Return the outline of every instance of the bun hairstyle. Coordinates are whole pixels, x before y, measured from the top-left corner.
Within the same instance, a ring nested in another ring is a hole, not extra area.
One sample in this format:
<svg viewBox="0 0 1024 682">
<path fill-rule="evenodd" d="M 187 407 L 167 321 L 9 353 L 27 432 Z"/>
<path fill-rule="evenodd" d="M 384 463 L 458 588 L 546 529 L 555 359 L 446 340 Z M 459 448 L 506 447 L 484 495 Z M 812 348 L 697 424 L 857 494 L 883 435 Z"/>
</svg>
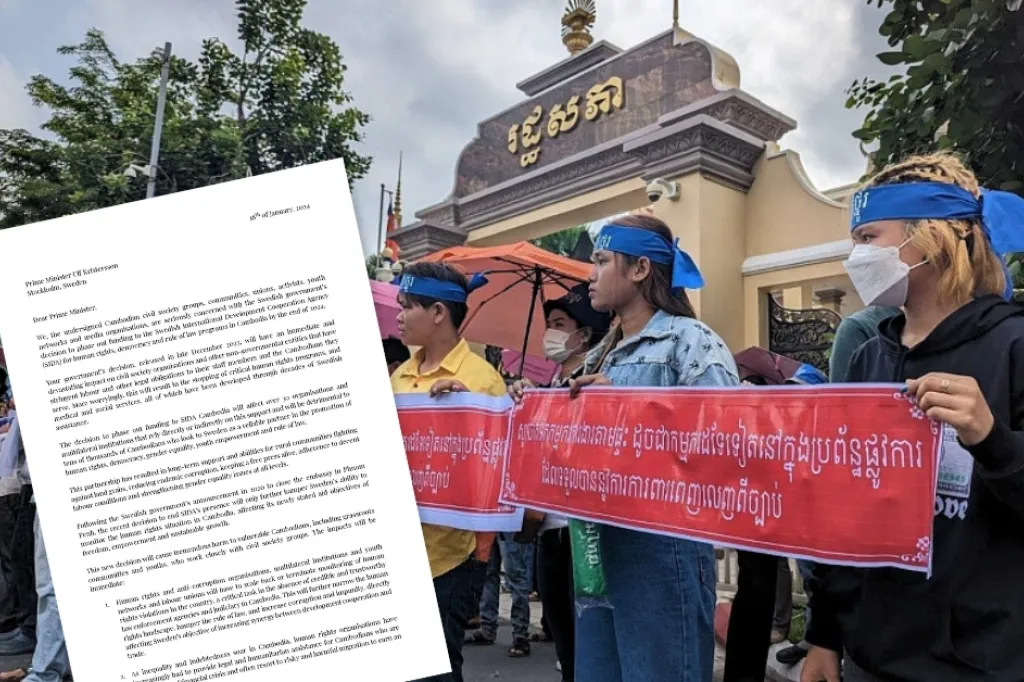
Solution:
<svg viewBox="0 0 1024 682">
<path fill-rule="evenodd" d="M 673 293 L 672 287 L 672 266 L 651 262 L 651 275 L 640 283 L 640 290 L 645 300 L 656 309 L 675 316 L 695 318 L 696 314 L 684 290 Z M 612 222 L 616 225 L 640 229 L 656 233 L 671 244 L 674 240 L 674 236 L 668 226 L 660 219 L 648 214 L 635 213 L 617 218 Z M 623 265 L 628 268 L 636 264 L 640 258 L 623 254 L 618 254 Z"/>
<path fill-rule="evenodd" d="M 1007 285 L 1001 258 L 993 251 L 978 220 L 962 220 L 923 219 L 908 221 L 907 228 L 911 243 L 924 254 L 929 264 L 939 272 L 937 294 L 941 302 L 949 304 L 964 304 L 976 296 L 989 294 L 1002 295 Z M 958 156 L 948 153 L 938 153 L 928 155 L 912 156 L 901 162 L 887 167 L 869 180 L 866 187 L 917 182 L 935 182 L 953 184 L 980 198 L 981 193 L 977 178 Z"/>
</svg>

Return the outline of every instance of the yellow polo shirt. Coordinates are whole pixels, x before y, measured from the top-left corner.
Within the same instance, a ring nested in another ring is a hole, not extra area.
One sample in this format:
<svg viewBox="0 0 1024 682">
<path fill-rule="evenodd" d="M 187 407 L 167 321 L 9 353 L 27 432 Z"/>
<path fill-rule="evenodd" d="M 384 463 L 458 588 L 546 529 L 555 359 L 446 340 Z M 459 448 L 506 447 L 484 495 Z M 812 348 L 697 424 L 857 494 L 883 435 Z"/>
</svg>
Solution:
<svg viewBox="0 0 1024 682">
<path fill-rule="evenodd" d="M 436 381 L 451 379 L 461 382 L 472 392 L 497 397 L 506 395 L 507 389 L 501 376 L 486 360 L 472 352 L 466 340 L 461 340 L 454 349 L 447 355 L 438 368 L 425 374 L 419 373 L 424 351 L 419 350 L 407 361 L 397 368 L 391 378 L 393 393 L 427 393 Z M 433 579 L 437 578 L 459 566 L 473 554 L 477 544 L 476 533 L 428 524 L 421 525 Z M 487 534 L 486 542 L 490 542 L 494 534 Z"/>
</svg>

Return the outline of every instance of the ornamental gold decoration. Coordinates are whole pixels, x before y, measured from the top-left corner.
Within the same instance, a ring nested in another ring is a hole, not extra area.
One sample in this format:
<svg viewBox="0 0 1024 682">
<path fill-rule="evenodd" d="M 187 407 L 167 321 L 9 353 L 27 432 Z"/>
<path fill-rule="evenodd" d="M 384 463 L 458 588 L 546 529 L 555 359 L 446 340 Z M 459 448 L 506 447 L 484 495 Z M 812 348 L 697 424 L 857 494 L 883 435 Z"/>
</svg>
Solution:
<svg viewBox="0 0 1024 682">
<path fill-rule="evenodd" d="M 574 55 L 590 46 L 594 42 L 590 31 L 597 17 L 596 4 L 594 0 L 569 0 L 566 7 L 561 20 L 562 30 L 562 41 L 570 53 Z"/>
</svg>

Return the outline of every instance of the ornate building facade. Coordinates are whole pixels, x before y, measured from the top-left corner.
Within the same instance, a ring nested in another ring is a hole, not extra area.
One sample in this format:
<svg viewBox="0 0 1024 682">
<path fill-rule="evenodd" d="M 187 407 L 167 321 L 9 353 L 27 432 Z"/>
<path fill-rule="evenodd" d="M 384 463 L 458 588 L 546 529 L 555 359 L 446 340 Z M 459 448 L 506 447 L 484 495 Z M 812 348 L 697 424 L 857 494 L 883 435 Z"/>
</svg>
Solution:
<svg viewBox="0 0 1024 682">
<path fill-rule="evenodd" d="M 701 269 L 708 285 L 691 295 L 700 315 L 736 350 L 753 345 L 771 347 L 821 366 L 829 336 L 842 316 L 862 307 L 841 265 L 851 249 L 846 205 L 852 186 L 822 193 L 811 184 L 796 152 L 781 149 L 779 141 L 797 122 L 741 90 L 738 63 L 723 51 L 677 27 L 626 50 L 604 41 L 586 43 L 575 36 L 568 58 L 518 83 L 524 101 L 481 122 L 455 163 L 452 191 L 444 201 L 416 212 L 417 221 L 392 233 L 405 258 L 411 259 L 457 244 L 486 246 L 532 239 L 569 227 L 650 205 L 670 226 Z"/>
</svg>

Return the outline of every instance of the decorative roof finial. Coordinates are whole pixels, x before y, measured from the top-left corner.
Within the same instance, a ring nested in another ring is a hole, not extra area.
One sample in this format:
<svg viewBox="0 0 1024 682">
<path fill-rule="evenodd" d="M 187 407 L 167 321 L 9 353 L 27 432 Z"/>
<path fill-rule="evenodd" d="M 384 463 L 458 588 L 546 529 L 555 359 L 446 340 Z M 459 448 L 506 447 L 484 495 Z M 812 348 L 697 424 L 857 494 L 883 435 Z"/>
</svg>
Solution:
<svg viewBox="0 0 1024 682">
<path fill-rule="evenodd" d="M 562 42 L 573 56 L 588 47 L 594 42 L 590 31 L 597 17 L 596 0 L 569 0 L 561 20 L 562 30 Z"/>
<path fill-rule="evenodd" d="M 398 176 L 395 195 L 394 211 L 396 219 L 396 223 L 399 228 L 402 226 L 401 201 L 401 188 L 402 160 L 403 154 L 401 150 L 398 171 Z"/>
<path fill-rule="evenodd" d="M 673 29 L 678 31 L 679 27 L 679 0 L 673 0 Z"/>
</svg>

